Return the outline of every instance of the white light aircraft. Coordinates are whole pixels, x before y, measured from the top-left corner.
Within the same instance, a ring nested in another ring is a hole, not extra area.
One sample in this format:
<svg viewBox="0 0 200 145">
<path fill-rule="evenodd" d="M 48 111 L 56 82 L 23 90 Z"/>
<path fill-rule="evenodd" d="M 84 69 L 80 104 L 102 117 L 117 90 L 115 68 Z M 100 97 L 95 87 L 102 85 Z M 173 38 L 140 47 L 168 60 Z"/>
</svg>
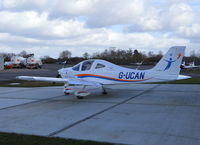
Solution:
<svg viewBox="0 0 200 145">
<path fill-rule="evenodd" d="M 157 64 L 156 66 L 151 69 L 147 70 L 139 70 L 122 67 L 106 61 L 98 59 L 92 59 L 83 61 L 73 67 L 65 68 L 58 70 L 59 74 L 60 74 L 61 78 L 44 77 L 24 76 L 19 76 L 16 78 L 23 80 L 39 81 L 56 82 L 60 82 L 64 83 L 64 93 L 69 94 L 75 92 L 75 96 L 79 99 L 81 99 L 85 96 L 91 94 L 85 90 L 86 86 L 92 86 L 101 87 L 102 91 L 102 94 L 107 94 L 106 89 L 109 85 L 137 83 L 158 82 L 164 82 L 168 81 L 186 79 L 190 78 L 189 76 L 179 75 L 180 71 L 180 66 L 182 61 L 183 55 L 184 57 L 185 46 L 173 46 L 168 51 Z M 75 91 L 69 85 L 79 85 L 83 86 L 81 90 Z"/>
<path fill-rule="evenodd" d="M 196 66 L 194 62 L 194 61 L 189 63 L 189 65 L 186 65 L 185 61 L 184 61 L 181 66 L 182 66 L 183 69 L 196 69 L 200 68 L 200 66 Z"/>
</svg>

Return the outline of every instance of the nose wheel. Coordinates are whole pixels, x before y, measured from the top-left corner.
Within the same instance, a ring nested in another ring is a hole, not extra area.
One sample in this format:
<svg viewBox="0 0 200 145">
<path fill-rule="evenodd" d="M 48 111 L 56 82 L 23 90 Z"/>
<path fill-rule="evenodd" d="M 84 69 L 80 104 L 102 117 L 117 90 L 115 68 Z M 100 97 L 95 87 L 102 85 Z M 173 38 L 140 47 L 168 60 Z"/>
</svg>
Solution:
<svg viewBox="0 0 200 145">
<path fill-rule="evenodd" d="M 74 92 L 73 88 L 70 87 L 66 84 L 65 83 L 64 90 L 63 91 L 65 95 L 69 95 Z"/>
</svg>

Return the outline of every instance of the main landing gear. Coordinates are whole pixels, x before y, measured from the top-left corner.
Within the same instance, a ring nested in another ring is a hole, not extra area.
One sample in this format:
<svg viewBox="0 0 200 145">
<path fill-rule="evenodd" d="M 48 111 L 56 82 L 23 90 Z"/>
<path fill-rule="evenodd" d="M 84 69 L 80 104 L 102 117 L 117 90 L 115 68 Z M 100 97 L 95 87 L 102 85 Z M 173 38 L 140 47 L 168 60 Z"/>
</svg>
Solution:
<svg viewBox="0 0 200 145">
<path fill-rule="evenodd" d="M 74 93 L 78 100 L 79 99 L 84 99 L 84 97 L 89 95 L 91 93 L 85 90 L 86 86 L 82 86 L 84 87 L 80 90 L 78 91 L 76 91 L 72 88 L 67 85 L 65 85 L 64 88 L 64 93 L 65 95 L 69 95 L 74 92 Z M 104 95 L 108 94 L 104 87 L 103 86 L 102 84 L 102 94 Z"/>
<path fill-rule="evenodd" d="M 78 100 L 79 99 L 84 99 L 84 97 L 82 96 L 76 96 Z"/>
<path fill-rule="evenodd" d="M 108 94 L 104 87 L 103 86 L 102 84 L 102 91 L 103 89 L 102 94 L 104 95 Z"/>
<path fill-rule="evenodd" d="M 90 93 L 86 91 L 85 90 L 86 86 L 83 86 L 82 90 L 80 91 L 76 91 L 75 93 L 75 97 L 76 95 L 77 99 L 83 99 L 84 97 L 89 95 Z"/>
<path fill-rule="evenodd" d="M 77 99 L 83 99 L 84 97 L 89 95 L 90 93 L 86 91 L 82 90 L 84 91 L 76 91 L 75 93 L 75 97 L 76 95 Z"/>
</svg>

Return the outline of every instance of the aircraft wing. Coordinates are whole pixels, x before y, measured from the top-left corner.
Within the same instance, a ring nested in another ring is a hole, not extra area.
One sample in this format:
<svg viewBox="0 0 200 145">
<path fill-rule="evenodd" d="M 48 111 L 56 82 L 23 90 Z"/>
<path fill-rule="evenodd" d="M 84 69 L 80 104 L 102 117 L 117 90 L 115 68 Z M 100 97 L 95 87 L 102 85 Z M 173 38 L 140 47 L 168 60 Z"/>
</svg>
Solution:
<svg viewBox="0 0 200 145">
<path fill-rule="evenodd" d="M 61 78 L 46 77 L 42 77 L 28 76 L 17 76 L 16 78 L 21 80 L 36 81 L 52 82 L 56 82 L 65 83 L 69 80 Z"/>
<path fill-rule="evenodd" d="M 47 77 L 43 77 L 27 76 L 17 76 L 16 78 L 21 80 L 36 81 L 52 82 L 66 83 L 74 85 L 81 85 L 92 86 L 96 86 L 98 87 L 102 85 L 96 82 L 91 81 L 87 81 L 83 79 L 77 78 L 59 78 Z"/>
</svg>

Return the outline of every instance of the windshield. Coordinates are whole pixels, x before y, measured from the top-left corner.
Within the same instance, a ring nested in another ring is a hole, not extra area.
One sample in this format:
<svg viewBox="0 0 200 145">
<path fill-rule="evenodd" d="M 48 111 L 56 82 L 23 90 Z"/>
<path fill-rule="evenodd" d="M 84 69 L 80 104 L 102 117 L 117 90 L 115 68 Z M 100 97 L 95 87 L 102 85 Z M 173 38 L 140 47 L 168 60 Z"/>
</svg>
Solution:
<svg viewBox="0 0 200 145">
<path fill-rule="evenodd" d="M 78 65 L 75 65 L 72 69 L 75 71 L 79 71 L 80 65 L 81 64 L 76 64 Z"/>
</svg>

